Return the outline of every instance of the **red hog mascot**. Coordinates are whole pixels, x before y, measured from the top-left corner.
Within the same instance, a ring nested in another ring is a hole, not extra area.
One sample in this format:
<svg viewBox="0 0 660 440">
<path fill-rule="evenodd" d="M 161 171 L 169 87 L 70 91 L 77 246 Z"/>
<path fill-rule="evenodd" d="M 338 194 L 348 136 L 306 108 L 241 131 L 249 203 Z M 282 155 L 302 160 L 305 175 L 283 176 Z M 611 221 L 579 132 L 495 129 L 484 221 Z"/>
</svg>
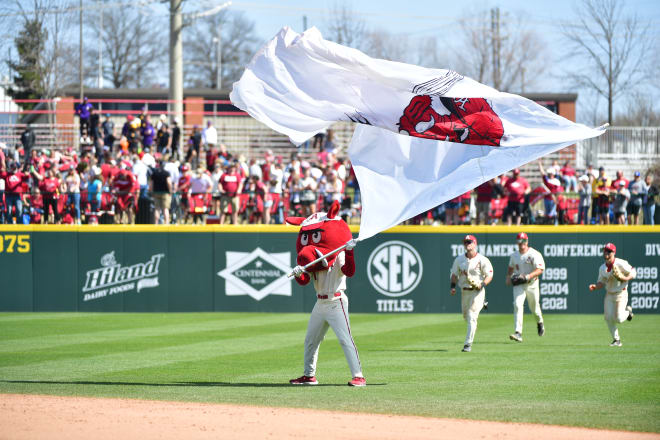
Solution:
<svg viewBox="0 0 660 440">
<path fill-rule="evenodd" d="M 366 381 L 363 376 L 358 353 L 351 333 L 348 309 L 348 299 L 345 294 L 346 278 L 355 274 L 354 248 L 357 242 L 353 239 L 348 226 L 338 215 L 340 205 L 336 200 L 331 206 L 328 213 L 318 212 L 306 218 L 300 217 L 287 217 L 286 223 L 301 226 L 296 242 L 297 258 L 297 266 L 292 270 L 298 284 L 305 285 L 312 279 L 317 295 L 317 301 L 310 316 L 304 346 L 304 367 L 303 376 L 289 381 L 294 385 L 317 385 L 316 370 L 319 348 L 329 326 L 333 329 L 342 347 L 352 375 L 352 380 L 348 382 L 349 386 L 366 386 Z M 345 245 L 345 249 L 331 255 L 327 254 Z M 318 259 L 321 260 L 309 267 L 307 265 Z"/>
</svg>

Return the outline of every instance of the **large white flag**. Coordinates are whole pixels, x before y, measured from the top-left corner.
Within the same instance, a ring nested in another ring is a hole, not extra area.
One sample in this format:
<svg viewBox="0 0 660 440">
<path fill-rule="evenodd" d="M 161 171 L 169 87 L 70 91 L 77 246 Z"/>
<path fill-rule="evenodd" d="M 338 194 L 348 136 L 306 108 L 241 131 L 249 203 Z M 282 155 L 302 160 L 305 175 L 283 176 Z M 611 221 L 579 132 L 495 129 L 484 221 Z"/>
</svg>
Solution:
<svg viewBox="0 0 660 440">
<path fill-rule="evenodd" d="M 285 27 L 255 55 L 239 82 L 235 83 L 230 98 L 235 105 L 272 128 L 289 136 L 293 143 L 299 144 L 337 121 L 353 121 L 359 124 L 349 148 L 349 157 L 355 166 L 363 197 L 363 210 L 360 239 L 366 238 L 477 186 L 492 177 L 583 139 L 600 135 L 603 131 L 576 124 L 521 96 L 501 92 L 449 70 L 428 68 L 371 58 L 359 51 L 324 40 L 318 30 L 313 28 L 301 34 Z"/>
</svg>

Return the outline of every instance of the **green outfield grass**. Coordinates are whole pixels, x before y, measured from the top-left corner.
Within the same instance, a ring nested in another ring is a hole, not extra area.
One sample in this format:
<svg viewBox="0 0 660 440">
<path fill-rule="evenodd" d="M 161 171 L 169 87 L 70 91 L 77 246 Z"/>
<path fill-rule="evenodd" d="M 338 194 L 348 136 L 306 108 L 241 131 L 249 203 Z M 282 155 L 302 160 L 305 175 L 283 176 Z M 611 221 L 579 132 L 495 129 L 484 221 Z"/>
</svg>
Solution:
<svg viewBox="0 0 660 440">
<path fill-rule="evenodd" d="M 472 353 L 461 353 L 466 326 L 459 314 L 433 315 L 352 315 L 352 326 L 368 385 L 365 389 L 345 386 L 351 375 L 332 330 L 321 346 L 317 375 L 319 387 L 292 387 L 287 381 L 302 374 L 303 341 L 309 314 L 256 314 L 234 313 L 166 314 L 0 313 L 0 392 L 114 397 L 314 408 L 332 410 L 539 423 L 660 432 L 660 317 L 638 314 L 632 323 L 621 324 L 623 348 L 608 347 L 611 338 L 601 315 L 546 315 L 546 336 L 538 338 L 532 317 L 525 315 L 524 343 L 509 342 L 513 316 L 482 313 Z"/>
</svg>

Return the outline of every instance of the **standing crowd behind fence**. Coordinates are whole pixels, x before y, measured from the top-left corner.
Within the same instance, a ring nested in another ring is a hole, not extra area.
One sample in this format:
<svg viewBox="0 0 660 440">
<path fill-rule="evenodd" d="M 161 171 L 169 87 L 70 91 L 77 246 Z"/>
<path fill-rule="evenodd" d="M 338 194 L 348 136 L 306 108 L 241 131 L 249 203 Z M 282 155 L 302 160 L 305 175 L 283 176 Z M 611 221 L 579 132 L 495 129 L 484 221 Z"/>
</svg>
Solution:
<svg viewBox="0 0 660 440">
<path fill-rule="evenodd" d="M 335 144 L 332 130 L 316 135 L 301 148 L 304 157 L 295 152 L 287 157 L 269 150 L 258 157 L 231 154 L 223 143 L 211 120 L 203 127 L 196 126 L 185 136 L 176 117 L 171 121 L 163 114 L 154 121 L 146 110 L 137 117 L 129 114 L 122 126 L 117 128 L 108 114 L 103 118 L 85 100 L 75 107 L 80 120 L 80 147 L 61 149 L 35 148 L 35 136 L 29 124 L 20 136 L 20 148 L 0 147 L 0 221 L 4 223 L 163 223 L 167 224 L 242 223 L 282 224 L 287 215 L 305 216 L 327 208 L 335 199 L 342 204 L 341 216 L 350 222 L 358 222 L 360 214 L 360 189 L 349 161 L 343 157 Z M 614 179 L 590 166 L 578 173 L 568 161 L 561 166 L 556 159 L 548 168 L 538 161 L 539 185 L 534 187 L 515 169 L 408 221 L 413 224 L 641 224 L 653 225 L 658 192 L 652 175 L 636 171 L 629 182 L 620 171 Z"/>
</svg>

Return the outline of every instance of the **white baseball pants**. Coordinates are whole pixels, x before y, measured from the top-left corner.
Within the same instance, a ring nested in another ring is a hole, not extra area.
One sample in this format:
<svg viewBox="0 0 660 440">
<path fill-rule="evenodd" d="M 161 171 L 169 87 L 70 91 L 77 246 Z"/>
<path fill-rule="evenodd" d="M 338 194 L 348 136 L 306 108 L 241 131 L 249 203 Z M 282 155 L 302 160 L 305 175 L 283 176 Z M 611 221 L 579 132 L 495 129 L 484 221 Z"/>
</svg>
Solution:
<svg viewBox="0 0 660 440">
<path fill-rule="evenodd" d="M 485 299 L 485 289 L 482 288 L 480 291 L 473 291 L 461 290 L 461 301 L 463 318 L 467 323 L 467 332 L 465 340 L 465 344 L 472 344 L 473 342 L 477 327 L 477 322 L 480 311 L 482 310 Z"/>
<path fill-rule="evenodd" d="M 626 320 L 629 314 L 626 308 L 628 301 L 628 295 L 627 288 L 617 293 L 606 293 L 604 300 L 604 318 L 607 324 L 613 339 L 620 339 L 617 324 Z"/>
<path fill-rule="evenodd" d="M 343 350 L 351 372 L 352 377 L 362 377 L 361 366 L 357 349 L 351 333 L 348 309 L 348 298 L 343 294 L 336 300 L 317 300 L 310 317 L 304 344 L 304 376 L 315 376 L 319 348 L 330 326 L 336 335 Z"/>
<path fill-rule="evenodd" d="M 535 282 L 531 284 L 513 286 L 514 323 L 515 327 L 515 332 L 522 334 L 523 326 L 524 300 L 527 299 L 529 309 L 535 317 L 537 323 L 543 322 L 543 319 L 540 305 L 539 290 L 539 282 Z"/>
</svg>

